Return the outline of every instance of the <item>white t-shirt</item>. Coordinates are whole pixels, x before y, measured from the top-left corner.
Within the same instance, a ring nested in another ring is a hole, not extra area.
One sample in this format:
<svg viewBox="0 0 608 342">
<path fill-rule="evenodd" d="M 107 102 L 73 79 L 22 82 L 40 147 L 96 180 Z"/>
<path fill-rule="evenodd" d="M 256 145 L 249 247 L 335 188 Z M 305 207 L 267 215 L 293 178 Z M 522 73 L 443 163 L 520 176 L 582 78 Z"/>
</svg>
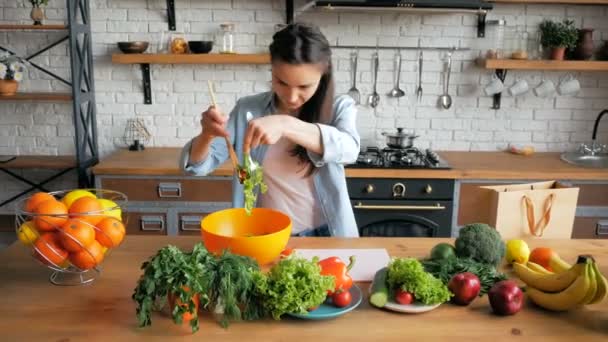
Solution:
<svg viewBox="0 0 608 342">
<path fill-rule="evenodd" d="M 318 227 L 326 223 L 317 199 L 312 176 L 306 176 L 307 164 L 300 162 L 296 156 L 291 156 L 290 151 L 296 146 L 292 142 L 282 137 L 276 144 L 269 145 L 263 163 L 264 181 L 268 188 L 266 194 L 260 194 L 259 206 L 279 210 L 289 216 L 292 221 L 292 234 L 296 234 L 302 231 Z"/>
</svg>

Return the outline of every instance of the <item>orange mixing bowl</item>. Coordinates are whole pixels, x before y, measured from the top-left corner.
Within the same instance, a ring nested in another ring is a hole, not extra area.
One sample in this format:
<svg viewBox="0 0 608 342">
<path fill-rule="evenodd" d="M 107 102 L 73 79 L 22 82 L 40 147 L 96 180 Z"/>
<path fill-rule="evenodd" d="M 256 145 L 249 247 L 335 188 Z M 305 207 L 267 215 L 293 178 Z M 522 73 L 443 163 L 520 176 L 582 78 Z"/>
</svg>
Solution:
<svg viewBox="0 0 608 342">
<path fill-rule="evenodd" d="M 253 257 L 261 265 L 267 264 L 276 259 L 286 246 L 291 234 L 292 222 L 288 216 L 279 211 L 265 208 L 254 208 L 249 217 L 243 208 L 234 208 L 217 211 L 203 218 L 201 222 L 201 232 L 204 245 L 211 252 L 217 254 L 227 249 L 236 254 Z"/>
</svg>

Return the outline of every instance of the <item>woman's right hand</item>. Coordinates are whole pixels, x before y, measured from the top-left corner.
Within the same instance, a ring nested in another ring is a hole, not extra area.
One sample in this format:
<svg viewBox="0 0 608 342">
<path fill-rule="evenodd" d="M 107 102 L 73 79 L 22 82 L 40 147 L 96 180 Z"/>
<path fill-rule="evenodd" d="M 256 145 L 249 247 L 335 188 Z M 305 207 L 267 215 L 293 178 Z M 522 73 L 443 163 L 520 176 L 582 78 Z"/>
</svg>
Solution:
<svg viewBox="0 0 608 342">
<path fill-rule="evenodd" d="M 224 115 L 218 108 L 214 106 L 210 106 L 206 111 L 202 113 L 200 122 L 202 127 L 202 131 L 201 135 L 206 138 L 222 137 L 226 137 L 229 135 L 226 129 L 226 125 L 228 120 L 228 116 Z"/>
</svg>

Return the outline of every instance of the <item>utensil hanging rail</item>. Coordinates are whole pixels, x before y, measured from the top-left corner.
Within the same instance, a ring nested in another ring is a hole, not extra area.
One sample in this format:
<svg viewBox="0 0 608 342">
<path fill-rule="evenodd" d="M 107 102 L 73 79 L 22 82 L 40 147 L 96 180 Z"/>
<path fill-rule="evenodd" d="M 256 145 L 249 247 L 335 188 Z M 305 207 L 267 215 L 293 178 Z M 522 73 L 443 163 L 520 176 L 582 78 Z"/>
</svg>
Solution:
<svg viewBox="0 0 608 342">
<path fill-rule="evenodd" d="M 444 47 L 425 47 L 403 46 L 368 46 L 346 45 L 332 45 L 331 48 L 336 49 L 362 49 L 385 50 L 416 50 L 439 51 L 468 51 L 472 49 L 468 48 Z"/>
</svg>

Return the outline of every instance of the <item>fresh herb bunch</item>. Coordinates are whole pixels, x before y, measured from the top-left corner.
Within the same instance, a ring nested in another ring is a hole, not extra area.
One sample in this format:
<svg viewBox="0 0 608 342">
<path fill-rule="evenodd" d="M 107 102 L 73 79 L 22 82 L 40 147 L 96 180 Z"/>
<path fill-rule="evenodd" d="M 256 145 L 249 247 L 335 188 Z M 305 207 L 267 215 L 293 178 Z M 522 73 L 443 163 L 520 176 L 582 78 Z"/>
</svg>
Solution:
<svg viewBox="0 0 608 342">
<path fill-rule="evenodd" d="M 479 296 L 484 296 L 496 282 L 507 279 L 507 276 L 497 271 L 494 266 L 486 263 L 481 263 L 469 258 L 446 258 L 448 259 L 432 260 L 423 260 L 422 264 L 427 272 L 431 273 L 435 277 L 441 280 L 444 284 L 448 284 L 452 277 L 457 274 L 465 272 L 469 272 L 474 274 L 479 278 L 481 285 Z"/>
<path fill-rule="evenodd" d="M 565 20 L 561 22 L 554 22 L 550 20 L 545 20 L 540 24 L 541 40 L 541 44 L 546 47 L 553 48 L 564 47 L 570 49 L 575 48 L 578 38 L 578 30 L 574 25 L 574 20 Z"/>
<path fill-rule="evenodd" d="M 259 297 L 263 299 L 263 304 L 266 313 L 270 314 L 275 320 L 279 320 L 282 315 L 286 313 L 295 313 L 304 314 L 308 313 L 308 309 L 314 308 L 324 302 L 327 296 L 327 291 L 334 289 L 334 277 L 321 275 L 321 268 L 316 257 L 311 260 L 291 255 L 273 266 L 267 274 L 258 273 L 256 279 L 257 283 L 256 286 Z"/>
<path fill-rule="evenodd" d="M 34 8 L 35 7 L 46 6 L 48 4 L 48 0 L 30 0 L 30 2 Z"/>
<path fill-rule="evenodd" d="M 244 190 L 244 196 L 245 210 L 247 215 L 251 215 L 252 210 L 256 202 L 257 198 L 257 194 L 256 187 L 263 193 L 267 192 L 267 187 L 263 180 L 263 168 L 255 161 L 250 158 L 249 155 L 245 155 L 243 159 L 244 159 L 244 164 L 243 169 L 245 170 L 246 174 L 243 181 Z M 250 163 L 256 164 L 253 170 Z"/>
<path fill-rule="evenodd" d="M 440 280 L 436 278 L 431 274 L 426 272 L 420 261 L 414 258 L 393 258 L 388 266 L 387 281 L 390 288 L 395 289 L 400 288 L 404 291 L 410 292 L 417 300 L 427 305 L 431 305 L 445 302 L 449 300 L 452 295 L 446 285 Z"/>
<path fill-rule="evenodd" d="M 263 310 L 255 294 L 255 273 L 260 271 L 259 266 L 255 260 L 249 257 L 237 255 L 224 251 L 219 257 L 212 259 L 205 258 L 199 262 L 205 263 L 210 270 L 209 287 L 209 300 L 215 312 L 221 316 L 220 322 L 223 327 L 227 327 L 230 320 L 253 320 L 261 317 Z M 242 307 L 245 311 L 240 311 Z"/>
<path fill-rule="evenodd" d="M 189 254 L 184 253 L 177 247 L 170 245 L 159 250 L 157 254 L 142 264 L 141 268 L 145 272 L 140 278 L 132 296 L 133 300 L 137 302 L 136 311 L 140 327 L 151 325 L 151 312 L 157 299 L 160 304 L 159 310 L 165 305 L 167 294 L 175 294 L 186 306 L 176 305 L 172 312 L 174 323 L 181 324 L 183 313 L 190 312 L 196 317 L 190 321 L 191 331 L 196 332 L 199 328 L 193 295 L 199 295 L 200 302 L 205 306 L 208 300 L 206 295 L 210 276 L 207 262 L 195 262 L 203 260 L 212 260 L 213 258 L 207 251 L 202 244 L 198 243 Z"/>
<path fill-rule="evenodd" d="M 25 62 L 22 58 L 0 50 L 0 79 L 5 80 L 14 80 L 18 82 L 23 81 L 24 72 L 26 71 Z"/>
</svg>

